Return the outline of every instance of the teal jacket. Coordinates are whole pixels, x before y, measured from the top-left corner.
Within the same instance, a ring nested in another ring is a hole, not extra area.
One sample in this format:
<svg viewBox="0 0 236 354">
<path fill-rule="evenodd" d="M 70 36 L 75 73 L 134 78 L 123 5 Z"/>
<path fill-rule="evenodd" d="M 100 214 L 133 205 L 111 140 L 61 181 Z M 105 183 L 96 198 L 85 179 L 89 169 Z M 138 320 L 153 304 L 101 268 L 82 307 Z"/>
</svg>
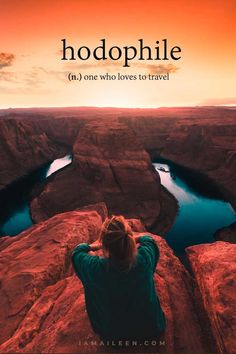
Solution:
<svg viewBox="0 0 236 354">
<path fill-rule="evenodd" d="M 87 243 L 82 243 L 75 248 L 72 255 L 72 262 L 76 273 L 82 282 L 84 287 L 87 312 L 94 331 L 101 336 L 102 339 L 111 340 L 122 340 L 126 339 L 143 340 L 155 338 L 165 329 L 165 317 L 160 305 L 155 289 L 153 276 L 159 257 L 159 250 L 154 240 L 149 236 L 141 236 L 135 264 L 129 271 L 122 270 L 114 264 L 107 258 L 89 255 L 90 247 Z"/>
</svg>

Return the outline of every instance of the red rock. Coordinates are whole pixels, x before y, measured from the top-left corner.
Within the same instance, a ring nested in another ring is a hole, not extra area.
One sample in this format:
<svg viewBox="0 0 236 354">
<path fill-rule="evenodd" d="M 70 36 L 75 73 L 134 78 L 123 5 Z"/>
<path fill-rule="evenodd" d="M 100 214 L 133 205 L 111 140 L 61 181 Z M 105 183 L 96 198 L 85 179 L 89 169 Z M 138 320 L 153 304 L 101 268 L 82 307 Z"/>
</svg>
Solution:
<svg viewBox="0 0 236 354">
<path fill-rule="evenodd" d="M 75 276 L 70 276 L 59 281 L 53 285 L 46 287 L 34 303 L 23 320 L 12 338 L 5 342 L 0 350 L 21 352 L 60 353 L 75 353 L 94 352 L 97 346 L 92 345 L 90 341 L 100 341 L 98 337 L 93 333 L 91 326 L 86 313 L 83 288 L 82 285 Z M 83 344 L 88 341 L 88 345 Z"/>
<path fill-rule="evenodd" d="M 105 352 L 104 348 L 92 345 L 91 341 L 99 340 L 92 330 L 85 309 L 83 288 L 78 278 L 73 274 L 70 262 L 70 253 L 78 242 L 91 242 L 96 239 L 101 225 L 101 218 L 96 211 L 77 211 L 55 215 L 50 219 L 35 226 L 12 239 L 12 243 L 7 246 L 1 253 L 1 286 L 0 293 L 1 297 L 0 330 L 1 339 L 0 352 L 8 353 L 13 352 L 68 353 Z M 165 337 L 166 346 L 162 348 L 164 353 L 210 353 L 209 347 L 203 332 L 205 325 L 199 322 L 194 302 L 194 284 L 189 274 L 161 237 L 153 236 L 158 244 L 161 256 L 155 275 L 155 282 L 161 303 L 167 318 L 167 329 Z M 143 227 L 138 220 L 129 220 L 136 231 L 143 231 Z M 94 205 L 93 209 L 101 211 L 104 216 L 103 206 Z M 154 351 L 149 346 L 146 351 Z M 138 348 L 142 353 L 144 348 Z"/>
<path fill-rule="evenodd" d="M 146 149 L 154 159 L 161 156 L 181 165 L 202 173 L 210 178 L 218 187 L 227 199 L 236 207 L 236 142 L 235 138 L 236 132 L 236 111 L 229 108 L 207 107 L 209 108 L 187 108 L 167 109 L 153 110 L 153 117 L 144 114 L 140 117 L 132 116 L 119 118 L 120 121 L 124 122 L 134 130 Z"/>
<path fill-rule="evenodd" d="M 44 163 L 61 156 L 72 146 L 79 131 L 79 135 L 74 148 L 74 163 L 65 170 L 51 177 L 40 195 L 32 203 L 32 213 L 35 220 L 40 221 L 60 212 L 75 209 L 99 201 L 106 202 L 111 213 L 121 213 L 127 216 L 140 218 L 149 226 L 155 224 L 156 216 L 168 228 L 171 203 L 161 189 L 159 180 L 152 170 L 149 158 L 142 146 L 153 156 L 161 155 L 187 167 L 200 171 L 214 180 L 228 198 L 236 205 L 235 122 L 235 111 L 227 109 L 180 109 L 175 110 L 116 111 L 117 118 L 109 120 L 110 130 L 106 119 L 114 117 L 114 111 L 100 110 L 82 110 L 82 117 L 71 120 L 62 118 L 43 118 L 39 123 L 28 118 L 0 120 L 1 136 L 0 189 Z M 83 288 L 72 272 L 69 257 L 72 249 L 76 243 L 95 239 L 106 213 L 103 207 L 99 207 L 97 212 L 85 210 L 61 214 L 33 227 L 17 236 L 0 241 L 1 254 L 0 323 L 1 352 L 85 352 L 76 341 L 76 335 L 84 339 L 95 338 L 84 310 Z M 193 280 L 163 240 L 156 237 L 162 255 L 154 278 L 168 322 L 165 349 L 167 353 L 208 353 L 213 351 L 206 335 L 207 324 L 198 315 L 199 310 Z M 211 328 L 219 353 L 232 353 L 236 351 L 233 340 L 235 336 L 235 321 L 232 304 L 235 298 L 235 245 L 221 242 L 209 245 L 201 245 L 188 248 L 189 256 L 203 302 L 203 306 L 211 324 Z M 72 318 L 72 311 L 75 307 L 79 314 Z M 87 122 L 99 118 L 101 123 Z M 167 216 L 162 217 L 163 210 L 167 210 Z M 65 109 L 59 116 L 68 114 Z M 135 231 L 140 230 L 135 221 Z M 85 348 L 94 351 L 94 347 Z M 89 119 L 85 118 L 89 111 Z"/>
<path fill-rule="evenodd" d="M 204 332 L 204 327 L 207 328 L 207 323 L 201 323 L 198 310 L 196 306 L 196 300 L 194 291 L 195 287 L 193 280 L 178 258 L 174 256 L 173 252 L 162 237 L 154 236 L 160 250 L 160 260 L 157 267 L 155 275 L 155 283 L 163 309 L 167 318 L 168 330 L 166 331 L 165 340 L 167 344 L 166 351 L 168 353 L 209 353 L 212 349 L 211 344 Z"/>
<path fill-rule="evenodd" d="M 118 121 L 129 126 L 135 132 L 136 136 L 153 158 L 161 155 L 187 167 L 200 171 L 214 180 L 227 198 L 236 206 L 236 175 L 235 116 L 235 110 L 227 107 L 190 107 L 150 109 L 118 109 L 89 107 L 85 108 L 74 107 L 72 108 L 18 109 L 9 111 L 8 117 L 1 117 L 0 124 L 1 147 L 0 152 L 0 189 L 22 176 L 45 163 L 62 156 L 62 152 L 71 148 L 78 133 L 86 122 L 94 121 L 101 122 L 106 126 L 114 121 Z"/>
<path fill-rule="evenodd" d="M 80 126 L 79 122 L 75 122 L 68 120 L 55 120 L 51 118 L 38 119 L 32 115 L 32 119 L 19 117 L 0 119 L 0 190 L 4 188 L 11 183 L 26 175 L 30 172 L 55 159 L 62 157 L 71 151 L 71 147 L 75 138 L 77 131 L 74 122 L 78 127 Z"/>
<path fill-rule="evenodd" d="M 205 244 L 189 247 L 186 249 L 196 281 L 200 291 L 205 310 L 208 315 L 211 326 L 212 333 L 217 344 L 218 352 L 224 354 L 222 353 L 232 354 L 236 352 L 236 318 L 235 314 L 236 294 L 236 245 L 230 243 L 218 241 L 212 244 Z"/>
<path fill-rule="evenodd" d="M 228 125 L 226 120 L 215 121 L 213 126 L 206 122 L 202 121 L 194 123 L 190 122 L 187 124 L 181 120 L 178 125 L 169 137 L 166 145 L 162 152 L 163 156 L 179 164 L 190 168 L 202 173 L 211 178 L 226 197 L 232 202 L 235 207 L 236 203 L 236 181 L 235 177 L 236 173 L 236 148 L 235 141 L 236 127 L 235 122 L 229 122 Z"/>
<path fill-rule="evenodd" d="M 31 213 L 34 221 L 38 222 L 46 219 L 57 213 L 75 209 L 95 202 L 105 202 L 108 208 L 110 214 L 122 214 L 129 218 L 135 217 L 140 219 L 149 227 L 156 221 L 160 212 L 160 181 L 158 173 L 153 168 L 148 154 L 143 150 L 142 146 L 132 131 L 124 125 L 110 122 L 109 127 L 104 123 L 96 123 L 92 122 L 85 125 L 80 131 L 74 147 L 73 162 L 68 168 L 52 177 L 45 186 L 41 194 L 31 202 Z M 175 204 L 175 200 L 171 201 Z"/>
<path fill-rule="evenodd" d="M 101 226 L 102 220 L 96 211 L 72 211 L 74 212 L 58 215 L 42 224 L 33 227 L 18 236 L 12 238 L 12 242 L 0 252 L 0 258 L 1 277 L 0 302 L 1 313 L 0 330 L 0 342 L 4 341 L 11 337 L 29 310 L 45 288 L 56 283 L 60 280 L 68 276 L 72 273 L 70 258 L 71 251 L 77 243 L 85 241 L 90 242 L 98 237 L 97 232 Z"/>
</svg>

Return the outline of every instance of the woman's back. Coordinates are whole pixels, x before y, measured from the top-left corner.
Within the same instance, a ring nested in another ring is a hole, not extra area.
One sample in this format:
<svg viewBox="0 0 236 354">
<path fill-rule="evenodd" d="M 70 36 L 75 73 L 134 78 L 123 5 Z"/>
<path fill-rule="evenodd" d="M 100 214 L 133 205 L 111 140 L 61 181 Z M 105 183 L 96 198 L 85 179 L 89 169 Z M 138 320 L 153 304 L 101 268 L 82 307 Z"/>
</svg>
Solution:
<svg viewBox="0 0 236 354">
<path fill-rule="evenodd" d="M 126 339 L 143 340 L 157 337 L 159 332 L 162 332 L 165 328 L 165 318 L 155 291 L 153 275 L 159 256 L 159 250 L 154 240 L 149 236 L 143 236 L 139 238 L 139 245 L 133 266 L 128 271 L 125 267 L 122 262 L 118 263 L 108 258 L 89 255 L 90 247 L 88 244 L 82 244 L 76 247 L 72 256 L 73 265 L 78 276 L 81 280 L 84 286 L 87 311 L 94 331 L 100 335 L 103 339 L 110 340 L 121 340 Z"/>
</svg>

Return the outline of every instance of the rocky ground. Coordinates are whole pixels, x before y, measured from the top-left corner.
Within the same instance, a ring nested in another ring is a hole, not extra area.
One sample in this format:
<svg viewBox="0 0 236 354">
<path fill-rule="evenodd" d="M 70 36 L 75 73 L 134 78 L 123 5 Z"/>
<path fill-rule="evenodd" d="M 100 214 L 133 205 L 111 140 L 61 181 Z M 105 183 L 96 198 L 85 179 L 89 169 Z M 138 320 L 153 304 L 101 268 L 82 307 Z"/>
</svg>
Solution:
<svg viewBox="0 0 236 354">
<path fill-rule="evenodd" d="M 212 244 L 203 244 L 186 248 L 187 254 L 193 271 L 194 277 L 199 288 L 204 307 L 210 321 L 211 330 L 217 344 L 218 353 L 234 353 L 236 350 L 235 338 L 236 330 L 236 269 L 236 245 L 227 242 L 218 241 Z"/>
<path fill-rule="evenodd" d="M 13 238 L 7 237 L 1 239 L 1 251 L 0 255 L 1 275 L 0 304 L 1 308 L 0 321 L 0 352 L 5 353 L 19 352 L 64 353 L 104 352 L 104 347 L 91 345 L 91 341 L 99 340 L 91 329 L 85 309 L 83 288 L 80 282 L 73 273 L 70 260 L 72 250 L 79 242 L 91 242 L 96 239 L 103 220 L 106 214 L 106 207 L 102 204 L 90 206 L 87 210 L 78 210 L 57 215 L 32 227 L 28 230 Z M 160 349 L 166 353 L 214 353 L 217 347 L 220 353 L 233 353 L 235 349 L 232 339 L 236 329 L 232 321 L 233 305 L 229 296 L 235 291 L 233 280 L 233 272 L 235 272 L 235 262 L 228 271 L 223 267 L 228 251 L 233 255 L 233 245 L 222 242 L 217 246 L 207 245 L 191 247 L 189 251 L 191 264 L 193 264 L 194 278 L 190 276 L 186 270 L 170 249 L 163 238 L 153 235 L 160 250 L 160 259 L 154 276 L 156 288 L 159 295 L 162 306 L 167 318 L 167 329 L 164 340 L 166 344 Z M 203 301 L 205 313 L 201 313 L 199 302 L 199 295 L 196 285 L 208 276 L 217 278 L 214 291 L 210 279 L 200 288 L 200 296 Z M 213 265 L 217 258 L 218 265 L 215 271 L 213 266 L 209 269 L 207 254 L 208 248 L 212 249 L 210 259 Z M 142 225 L 137 221 L 133 220 L 131 224 L 135 231 L 143 231 Z M 220 319 L 214 326 L 214 322 L 209 325 L 208 317 L 211 321 L 213 316 L 217 319 L 220 314 Z M 225 325 L 231 321 L 231 327 L 225 338 Z M 204 247 L 203 258 L 199 257 L 200 247 Z M 226 271 L 228 275 L 226 287 L 222 281 L 225 277 Z M 144 350 L 148 352 L 153 351 L 153 347 L 148 347 Z M 211 329 L 215 342 L 209 338 Z M 222 256 L 217 255 L 220 247 Z M 205 272 L 204 278 L 200 272 Z"/>
</svg>

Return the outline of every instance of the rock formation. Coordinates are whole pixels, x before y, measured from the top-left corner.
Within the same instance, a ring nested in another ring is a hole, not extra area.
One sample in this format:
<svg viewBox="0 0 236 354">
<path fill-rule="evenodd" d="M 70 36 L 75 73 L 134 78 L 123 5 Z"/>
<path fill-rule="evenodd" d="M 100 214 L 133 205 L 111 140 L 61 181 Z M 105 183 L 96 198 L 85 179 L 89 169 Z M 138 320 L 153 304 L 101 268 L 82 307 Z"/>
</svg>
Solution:
<svg viewBox="0 0 236 354">
<path fill-rule="evenodd" d="M 81 242 L 91 242 L 96 239 L 106 211 L 104 205 L 94 205 L 86 210 L 79 210 L 57 215 L 46 221 L 34 226 L 13 238 L 8 238 L 0 245 L 2 249 L 0 255 L 1 274 L 0 303 L 0 353 L 20 352 L 27 353 L 31 352 L 64 353 L 104 352 L 104 347 L 90 343 L 100 339 L 92 331 L 85 309 L 83 288 L 80 282 L 73 273 L 70 260 L 71 253 L 75 245 Z M 163 239 L 158 236 L 154 236 L 160 250 L 160 259 L 155 275 L 155 282 L 161 303 L 167 318 L 167 330 L 164 340 L 166 345 L 161 348 L 165 353 L 209 353 L 214 352 L 205 333 L 207 324 L 199 322 L 198 311 L 195 306 L 194 283 L 191 277 Z M 140 222 L 132 220 L 131 225 L 136 231 L 144 229 Z M 153 348 L 147 347 L 147 351 L 153 351 Z M 155 348 L 156 352 L 160 348 Z"/>
<path fill-rule="evenodd" d="M 76 156 L 71 166 L 51 177 L 43 188 L 33 194 L 40 194 L 32 203 L 32 216 L 35 221 L 44 220 L 52 215 L 99 201 L 105 201 L 112 213 L 123 212 L 126 216 L 141 218 L 147 226 L 154 225 L 157 231 L 163 233 L 168 230 L 176 212 L 176 203 L 162 190 L 157 191 L 158 182 L 153 182 L 158 176 L 151 171 L 150 161 L 144 149 L 153 157 L 163 156 L 170 159 L 174 162 L 198 171 L 211 178 L 229 201 L 236 207 L 236 177 L 235 116 L 235 110 L 227 108 L 207 108 L 137 109 L 119 109 L 79 108 L 20 110 L 12 110 L 9 115 L 0 119 L 1 135 L 0 189 L 38 167 L 72 150 Z M 154 215 L 163 221 L 157 225 L 154 219 Z M 117 137 L 113 145 L 113 134 Z M 130 215 L 131 207 L 135 211 Z M 67 185 L 63 180 L 67 177 Z M 131 168 L 132 162 L 135 168 Z"/>
<path fill-rule="evenodd" d="M 31 119 L 17 116 L 0 119 L 0 190 L 43 165 L 63 156 L 70 152 L 78 129 L 75 129 L 75 123 L 78 128 L 79 123 L 72 120 L 63 120 L 65 119 L 56 120 L 52 118 L 45 118 L 38 119 L 37 116 Z"/>
<path fill-rule="evenodd" d="M 215 181 L 226 197 L 230 198 L 234 206 L 236 201 L 236 145 L 235 141 L 236 129 L 235 122 L 228 124 L 223 120 L 215 121 L 213 126 L 207 122 L 205 123 L 201 121 L 193 125 L 192 122 L 187 124 L 182 121 L 180 121 L 174 131 L 170 135 L 167 143 L 162 152 L 163 156 L 179 164 L 193 169 L 206 175 Z"/>
<path fill-rule="evenodd" d="M 144 150 L 133 131 L 123 124 L 112 122 L 108 126 L 103 122 L 97 123 L 91 122 L 86 124 L 81 128 L 73 148 L 73 163 L 63 171 L 54 175 L 49 179 L 41 193 L 31 203 L 31 213 L 34 221 L 38 222 L 58 213 L 70 210 L 96 202 L 105 202 L 111 214 L 123 214 L 129 218 L 133 217 L 140 218 L 148 228 L 154 225 L 161 212 L 163 224 L 167 229 L 171 224 L 177 210 L 176 201 L 161 189 L 159 176 L 152 166 L 149 156 Z M 161 210 L 161 202 L 166 204 L 167 208 Z M 168 202 L 175 205 L 168 210 Z"/>
<path fill-rule="evenodd" d="M 236 353 L 236 315 L 235 311 L 236 307 L 236 245 L 231 243 L 218 241 L 212 244 L 205 244 L 189 247 L 186 249 L 197 284 L 199 288 L 204 307 L 210 321 L 211 326 L 211 330 L 217 344 L 218 353 L 231 354 Z"/>
<path fill-rule="evenodd" d="M 0 304 L 1 310 L 0 341 L 3 342 L 13 336 L 16 331 L 20 329 L 25 320 L 27 322 L 26 328 L 22 332 L 20 337 L 19 348 L 24 348 L 29 341 L 34 337 L 50 311 L 53 307 L 54 303 L 66 284 L 65 279 L 73 274 L 70 261 L 71 251 L 77 243 L 85 241 L 90 242 L 98 236 L 98 231 L 103 219 L 97 212 L 101 213 L 101 206 L 99 206 L 96 211 L 75 211 L 63 215 L 59 215 L 43 223 L 33 227 L 27 230 L 15 237 L 7 238 L 7 245 L 3 242 L 3 248 L 0 255 L 1 273 L 1 289 Z M 54 288 L 49 299 L 40 304 L 35 316 L 30 325 L 31 314 L 37 302 L 44 298 L 45 291 L 47 292 Z"/>
<path fill-rule="evenodd" d="M 236 205 L 236 182 L 235 177 L 236 173 L 235 144 L 235 110 L 227 107 L 166 108 L 154 109 L 121 109 L 99 108 L 75 108 L 29 109 L 18 109 L 7 111 L 8 115 L 4 116 L 4 112 L 0 112 L 1 166 L 5 169 L 0 174 L 0 189 L 37 167 L 59 156 L 63 145 L 71 149 L 74 141 L 80 129 L 87 122 L 94 121 L 101 122 L 108 127 L 111 122 L 118 121 L 132 128 L 139 140 L 152 157 L 157 157 L 161 155 L 187 167 L 200 171 L 213 179 L 224 192 L 227 198 L 230 197 L 232 202 Z"/>
<path fill-rule="evenodd" d="M 228 108 L 210 108 L 171 109 L 161 110 L 153 112 L 153 117 L 119 117 L 120 122 L 124 122 L 134 130 L 146 149 L 154 159 L 161 156 L 181 165 L 202 173 L 204 175 L 210 177 L 221 191 L 227 200 L 231 201 L 232 204 L 236 209 L 236 142 L 235 138 L 236 132 L 236 119 L 235 111 Z"/>
</svg>

